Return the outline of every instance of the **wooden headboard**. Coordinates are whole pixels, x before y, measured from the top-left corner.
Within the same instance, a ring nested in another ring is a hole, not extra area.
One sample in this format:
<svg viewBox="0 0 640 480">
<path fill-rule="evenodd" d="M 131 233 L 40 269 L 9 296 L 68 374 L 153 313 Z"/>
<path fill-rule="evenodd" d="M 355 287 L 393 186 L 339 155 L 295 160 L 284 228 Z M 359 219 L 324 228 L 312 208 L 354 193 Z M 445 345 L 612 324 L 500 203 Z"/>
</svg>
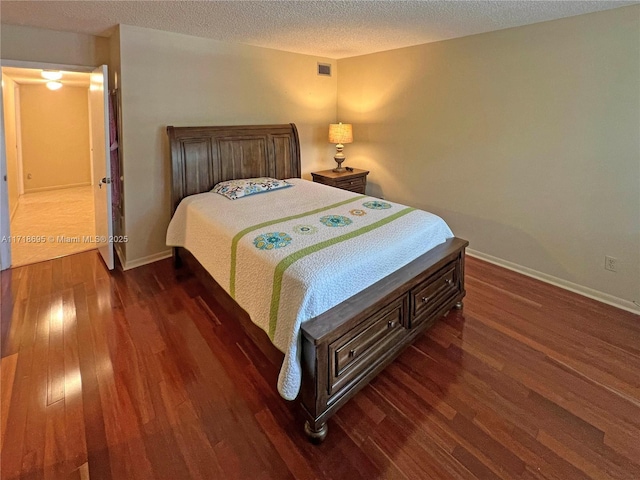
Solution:
<svg viewBox="0 0 640 480">
<path fill-rule="evenodd" d="M 172 214 L 183 197 L 208 191 L 219 182 L 234 179 L 266 176 L 280 179 L 301 177 L 300 148 L 297 130 L 294 124 L 277 125 L 190 127 L 166 127 L 170 142 L 172 166 Z"/>
</svg>

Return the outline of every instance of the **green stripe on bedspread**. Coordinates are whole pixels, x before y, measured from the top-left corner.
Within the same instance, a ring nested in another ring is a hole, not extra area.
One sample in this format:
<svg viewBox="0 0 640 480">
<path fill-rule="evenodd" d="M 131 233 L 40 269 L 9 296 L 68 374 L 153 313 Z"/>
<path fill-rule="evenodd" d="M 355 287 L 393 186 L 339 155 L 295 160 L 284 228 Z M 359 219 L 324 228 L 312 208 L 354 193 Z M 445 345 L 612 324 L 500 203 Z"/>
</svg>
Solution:
<svg viewBox="0 0 640 480">
<path fill-rule="evenodd" d="M 387 224 L 415 210 L 415 208 L 406 208 L 376 222 L 346 234 L 326 240 L 317 244 L 307 247 L 291 254 L 280 261 L 276 267 L 274 274 L 272 297 L 270 310 L 269 331 L 269 337 L 273 342 L 276 329 L 283 275 L 285 271 L 295 262 L 311 254 L 336 244 L 356 237 L 369 232 Z"/>
<path fill-rule="evenodd" d="M 229 288 L 231 297 L 235 299 L 235 287 L 237 258 L 237 246 L 242 237 L 251 232 L 268 226 L 287 221 L 292 220 L 321 212 L 347 204 L 351 203 L 366 197 L 366 195 L 361 195 L 343 201 L 302 213 L 290 216 L 272 220 L 248 227 L 236 234 L 232 240 L 231 253 L 230 284 Z"/>
</svg>

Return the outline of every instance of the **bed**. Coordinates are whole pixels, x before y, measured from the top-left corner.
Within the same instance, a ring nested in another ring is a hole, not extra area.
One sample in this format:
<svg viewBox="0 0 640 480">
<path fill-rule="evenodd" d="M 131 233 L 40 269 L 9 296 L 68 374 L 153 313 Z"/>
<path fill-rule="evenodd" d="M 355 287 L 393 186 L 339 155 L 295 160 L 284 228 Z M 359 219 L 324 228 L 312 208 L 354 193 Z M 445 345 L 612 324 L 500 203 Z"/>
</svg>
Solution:
<svg viewBox="0 0 640 480">
<path fill-rule="evenodd" d="M 305 418 L 305 433 L 316 443 L 326 438 L 328 418 L 416 338 L 452 307 L 461 308 L 464 295 L 464 250 L 468 242 L 454 237 L 446 224 L 435 215 L 398 204 L 341 190 L 300 179 L 300 149 L 296 126 L 290 125 L 215 127 L 168 127 L 172 161 L 172 218 L 167 234 L 167 244 L 173 246 L 175 264 L 191 270 L 204 283 L 216 289 L 216 295 L 226 297 L 221 303 L 247 316 L 267 334 L 273 345 L 285 354 L 278 382 L 279 393 L 286 399 L 300 398 Z M 288 180 L 290 187 L 233 201 L 209 191 L 220 181 L 265 176 Z"/>
</svg>

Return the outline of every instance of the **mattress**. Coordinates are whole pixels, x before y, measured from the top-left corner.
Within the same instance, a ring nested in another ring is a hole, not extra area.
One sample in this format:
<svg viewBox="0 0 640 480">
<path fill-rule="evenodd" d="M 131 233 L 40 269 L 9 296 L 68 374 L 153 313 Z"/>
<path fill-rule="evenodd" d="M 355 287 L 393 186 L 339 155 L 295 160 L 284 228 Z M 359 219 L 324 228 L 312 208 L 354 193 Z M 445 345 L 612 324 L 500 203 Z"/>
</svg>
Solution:
<svg viewBox="0 0 640 480">
<path fill-rule="evenodd" d="M 300 338 L 300 324 L 328 310 L 407 264 L 453 235 L 446 223 L 436 215 L 396 203 L 357 194 L 301 179 L 288 179 L 291 187 L 232 200 L 211 192 L 189 196 L 182 200 L 169 224 L 166 241 L 168 246 L 186 247 L 211 275 L 249 315 L 252 321 L 266 332 L 274 345 L 285 354 L 278 381 L 278 390 L 282 397 L 291 400 L 297 396 L 301 385 Z"/>
</svg>

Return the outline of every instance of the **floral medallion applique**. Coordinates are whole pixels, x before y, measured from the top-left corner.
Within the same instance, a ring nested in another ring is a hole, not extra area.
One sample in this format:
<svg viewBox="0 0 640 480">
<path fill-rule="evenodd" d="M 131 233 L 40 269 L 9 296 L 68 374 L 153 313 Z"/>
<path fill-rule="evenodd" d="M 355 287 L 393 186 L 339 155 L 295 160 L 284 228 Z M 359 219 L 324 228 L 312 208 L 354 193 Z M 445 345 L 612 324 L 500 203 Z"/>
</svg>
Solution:
<svg viewBox="0 0 640 480">
<path fill-rule="evenodd" d="M 384 202 L 379 201 L 375 200 L 377 201 L 370 201 L 363 203 L 363 206 L 367 208 L 372 209 L 378 210 L 387 209 L 391 208 L 391 204 Z"/>
<path fill-rule="evenodd" d="M 256 237 L 253 242 L 255 247 L 261 250 L 269 250 L 281 248 L 288 246 L 292 240 L 288 233 L 282 232 L 271 232 L 262 234 Z"/>
<path fill-rule="evenodd" d="M 357 216 L 362 216 L 366 215 L 366 212 L 364 210 L 360 209 L 353 209 L 348 212 L 352 215 Z"/>
<path fill-rule="evenodd" d="M 352 220 L 347 217 L 338 215 L 329 215 L 320 218 L 320 222 L 329 227 L 343 227 L 351 224 Z"/>
<path fill-rule="evenodd" d="M 317 227 L 310 225 L 298 225 L 294 227 L 293 226 L 294 231 L 299 234 L 305 235 L 309 235 L 317 233 L 318 230 Z"/>
</svg>

